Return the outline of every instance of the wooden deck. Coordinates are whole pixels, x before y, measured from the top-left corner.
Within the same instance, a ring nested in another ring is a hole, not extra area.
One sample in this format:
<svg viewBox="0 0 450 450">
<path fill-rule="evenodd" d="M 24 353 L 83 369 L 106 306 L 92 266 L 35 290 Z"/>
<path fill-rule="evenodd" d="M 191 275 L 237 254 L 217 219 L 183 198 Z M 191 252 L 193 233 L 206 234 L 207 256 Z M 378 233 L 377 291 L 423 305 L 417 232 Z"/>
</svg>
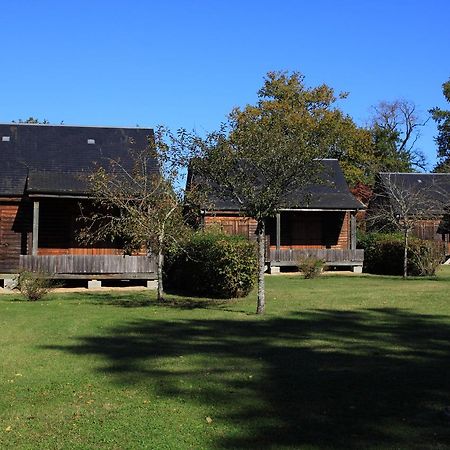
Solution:
<svg viewBox="0 0 450 450">
<path fill-rule="evenodd" d="M 327 266 L 362 266 L 364 259 L 364 249 L 355 249 L 353 250 L 347 249 L 278 249 L 280 250 L 270 248 L 267 258 L 271 265 L 272 266 L 292 266 L 297 265 L 298 261 L 306 257 L 314 257 L 323 260 Z"/>
<path fill-rule="evenodd" d="M 59 255 L 43 256 L 21 255 L 19 263 L 20 270 L 50 274 L 56 278 L 96 278 L 100 279 L 105 278 L 132 279 L 154 279 L 156 276 L 156 265 L 154 259 L 146 256 L 127 256 L 105 255 L 98 256 L 86 255 Z"/>
</svg>

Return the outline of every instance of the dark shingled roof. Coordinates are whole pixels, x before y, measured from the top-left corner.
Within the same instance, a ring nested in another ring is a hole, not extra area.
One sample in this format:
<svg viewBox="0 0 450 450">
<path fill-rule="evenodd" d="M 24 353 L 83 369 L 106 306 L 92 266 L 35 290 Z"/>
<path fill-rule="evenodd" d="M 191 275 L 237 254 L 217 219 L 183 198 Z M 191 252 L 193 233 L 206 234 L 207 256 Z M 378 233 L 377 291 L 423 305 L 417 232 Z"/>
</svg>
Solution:
<svg viewBox="0 0 450 450">
<path fill-rule="evenodd" d="M 377 179 L 376 187 L 375 188 L 377 192 L 384 189 L 391 184 L 402 190 L 423 196 L 423 203 L 426 204 L 427 213 L 431 213 L 439 215 L 443 214 L 445 206 L 450 203 L 450 173 L 431 173 L 427 174 L 421 173 L 379 173 Z M 416 213 L 420 214 L 420 206 L 419 204 Z"/>
<path fill-rule="evenodd" d="M 91 127 L 20 124 L 0 124 L 0 196 L 21 196 L 26 192 L 37 194 L 82 195 L 87 193 L 87 187 L 83 180 L 83 176 L 92 172 L 95 164 L 106 165 L 109 159 L 118 159 L 126 163 L 130 161 L 129 150 L 145 148 L 149 139 L 153 137 L 153 130 L 142 128 Z M 152 170 L 157 171 L 156 160 Z M 88 139 L 96 143 L 89 144 Z"/>
<path fill-rule="evenodd" d="M 323 165 L 323 171 L 321 177 L 324 183 L 312 184 L 308 185 L 305 189 L 297 191 L 288 197 L 285 209 L 313 209 L 336 210 L 350 210 L 365 209 L 365 206 L 353 196 L 349 189 L 339 163 L 337 159 L 327 159 L 320 161 Z M 239 211 L 239 205 L 231 199 L 227 200 L 220 199 L 215 196 L 211 195 L 209 199 L 217 211 Z"/>
</svg>

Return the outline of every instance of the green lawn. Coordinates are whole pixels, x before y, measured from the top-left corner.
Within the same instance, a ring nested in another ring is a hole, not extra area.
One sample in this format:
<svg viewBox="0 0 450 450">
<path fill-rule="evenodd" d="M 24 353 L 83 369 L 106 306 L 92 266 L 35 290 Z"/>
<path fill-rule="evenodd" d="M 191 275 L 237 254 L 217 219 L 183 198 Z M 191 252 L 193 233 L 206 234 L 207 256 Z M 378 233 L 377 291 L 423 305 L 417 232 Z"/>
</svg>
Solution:
<svg viewBox="0 0 450 450">
<path fill-rule="evenodd" d="M 137 449 L 335 448 L 344 449 L 382 448 L 429 449 L 450 448 L 450 421 L 441 412 L 450 402 L 450 267 L 444 268 L 436 280 L 403 280 L 392 277 L 326 276 L 316 280 L 304 280 L 297 276 L 273 276 L 267 278 L 267 314 L 263 317 L 254 316 L 255 297 L 227 302 L 171 297 L 171 304 L 159 306 L 151 293 L 120 293 L 54 294 L 46 301 L 31 303 L 19 301 L 12 295 L 0 295 L 0 448 Z"/>
</svg>

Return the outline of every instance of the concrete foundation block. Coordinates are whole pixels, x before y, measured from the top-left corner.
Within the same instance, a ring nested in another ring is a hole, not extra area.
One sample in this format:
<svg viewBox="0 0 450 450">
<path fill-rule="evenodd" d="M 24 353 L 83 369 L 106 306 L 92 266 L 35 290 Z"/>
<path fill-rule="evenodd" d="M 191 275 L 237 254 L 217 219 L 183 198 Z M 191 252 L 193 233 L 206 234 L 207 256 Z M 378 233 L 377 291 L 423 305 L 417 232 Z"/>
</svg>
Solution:
<svg viewBox="0 0 450 450">
<path fill-rule="evenodd" d="M 88 289 L 102 288 L 102 282 L 99 280 L 89 280 L 88 283 Z"/>
<path fill-rule="evenodd" d="M 17 279 L 15 278 L 5 278 L 3 281 L 3 285 L 4 289 L 8 290 L 12 290 L 16 288 L 17 286 Z"/>
<path fill-rule="evenodd" d="M 276 266 L 271 266 L 269 270 L 269 273 L 272 274 L 279 274 L 281 271 L 280 267 Z"/>
<path fill-rule="evenodd" d="M 147 288 L 153 290 L 157 290 L 158 284 L 157 280 L 147 280 Z"/>
<path fill-rule="evenodd" d="M 359 273 L 359 274 L 363 272 L 363 267 L 361 266 L 353 266 L 352 268 L 352 272 L 355 273 Z"/>
</svg>

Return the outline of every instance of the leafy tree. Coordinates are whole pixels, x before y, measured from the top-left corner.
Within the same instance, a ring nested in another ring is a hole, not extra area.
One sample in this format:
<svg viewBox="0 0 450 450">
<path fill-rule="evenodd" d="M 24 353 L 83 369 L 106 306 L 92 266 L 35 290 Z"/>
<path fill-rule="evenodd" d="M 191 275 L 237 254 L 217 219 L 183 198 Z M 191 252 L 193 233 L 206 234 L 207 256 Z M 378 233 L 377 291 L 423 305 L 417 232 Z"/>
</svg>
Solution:
<svg viewBox="0 0 450 450">
<path fill-rule="evenodd" d="M 106 167 L 100 167 L 88 177 L 91 189 L 91 194 L 94 205 L 92 212 L 83 216 L 85 225 L 79 236 L 82 241 L 90 243 L 108 239 L 123 242 L 126 252 L 145 251 L 152 258 L 156 255 L 158 288 L 157 293 L 158 300 L 163 300 L 164 293 L 163 284 L 163 275 L 164 253 L 169 247 L 180 245 L 188 231 L 186 224 L 186 216 L 183 212 L 184 190 L 180 178 L 185 174 L 187 165 L 190 158 L 187 154 L 188 148 L 183 142 L 184 134 L 181 130 L 178 135 L 174 135 L 164 127 L 158 127 L 154 139 L 150 137 L 148 147 L 143 149 L 135 148 L 130 142 L 130 165 L 125 161 L 111 159 Z M 155 158 L 159 169 L 155 171 Z M 191 189 L 190 196 L 195 194 Z"/>
<path fill-rule="evenodd" d="M 418 150 L 416 145 L 420 135 L 420 129 L 427 123 L 421 121 L 417 113 L 415 103 L 405 100 L 396 100 L 391 102 L 383 101 L 373 108 L 374 112 L 371 122 L 371 131 L 374 147 L 374 155 L 377 163 L 374 172 L 411 172 L 416 170 L 425 168 L 425 158 L 422 152 Z"/>
<path fill-rule="evenodd" d="M 338 159 L 348 184 L 352 187 L 362 184 L 373 184 L 375 173 L 374 168 L 377 162 L 371 135 L 370 130 L 357 126 L 351 117 L 336 109 L 334 112 L 335 125 L 331 127 L 329 138 L 331 142 L 326 157 Z"/>
<path fill-rule="evenodd" d="M 353 122 L 336 107 L 337 98 L 332 88 L 326 85 L 311 88 L 304 85 L 304 77 L 299 73 L 269 72 L 258 94 L 257 104 L 233 109 L 221 130 L 201 140 L 202 156 L 197 162 L 197 170 L 213 187 L 216 194 L 223 198 L 233 199 L 240 208 L 243 214 L 257 220 L 258 262 L 258 290 L 257 313 L 263 313 L 265 308 L 264 274 L 265 268 L 265 224 L 267 219 L 274 216 L 282 208 L 287 205 L 289 196 L 317 178 L 321 168 L 320 159 L 345 153 L 349 143 L 356 140 L 348 132 L 355 133 Z"/>
<path fill-rule="evenodd" d="M 37 118 L 35 118 L 32 116 L 30 116 L 27 120 L 19 119 L 18 118 L 17 123 L 32 124 L 49 124 L 49 121 L 45 119 L 41 121 Z M 17 122 L 13 120 L 12 122 L 14 123 Z"/>
<path fill-rule="evenodd" d="M 435 139 L 438 147 L 437 155 L 438 157 L 438 163 L 434 170 L 437 172 L 450 172 L 450 110 L 446 110 L 436 107 L 430 110 L 433 119 L 437 124 L 438 134 Z M 444 97 L 445 97 L 446 101 L 450 103 L 450 79 L 442 85 Z"/>
</svg>

